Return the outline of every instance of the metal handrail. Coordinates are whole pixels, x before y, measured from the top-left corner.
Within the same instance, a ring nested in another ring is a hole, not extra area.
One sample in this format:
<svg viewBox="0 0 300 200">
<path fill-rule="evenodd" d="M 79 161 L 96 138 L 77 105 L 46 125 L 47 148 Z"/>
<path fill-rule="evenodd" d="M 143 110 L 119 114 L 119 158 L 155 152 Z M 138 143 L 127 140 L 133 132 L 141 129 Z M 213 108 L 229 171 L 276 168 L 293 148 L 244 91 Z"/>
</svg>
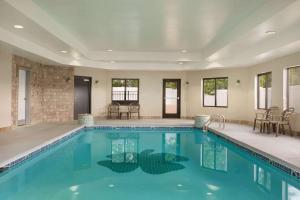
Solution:
<svg viewBox="0 0 300 200">
<path fill-rule="evenodd" d="M 224 129 L 225 127 L 226 120 L 225 116 L 220 114 L 215 114 L 217 115 L 213 115 L 216 119 L 217 117 L 217 121 L 219 124 L 219 128 L 220 128 Z M 203 127 L 203 130 L 206 131 L 208 130 L 209 126 L 213 122 L 212 118 L 214 117 L 211 117 L 205 124 Z"/>
</svg>

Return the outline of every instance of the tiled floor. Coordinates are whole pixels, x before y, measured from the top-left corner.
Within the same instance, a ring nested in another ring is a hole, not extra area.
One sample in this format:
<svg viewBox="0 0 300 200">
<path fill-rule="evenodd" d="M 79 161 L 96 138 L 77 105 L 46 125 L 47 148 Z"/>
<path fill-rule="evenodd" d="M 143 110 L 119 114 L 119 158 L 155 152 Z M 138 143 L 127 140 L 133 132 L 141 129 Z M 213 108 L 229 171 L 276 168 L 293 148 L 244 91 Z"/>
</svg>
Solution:
<svg viewBox="0 0 300 200">
<path fill-rule="evenodd" d="M 219 128 L 217 124 L 212 124 L 211 128 L 217 131 L 221 135 L 251 149 L 274 159 L 281 164 L 287 165 L 295 170 L 300 171 L 300 138 L 281 135 L 277 137 L 273 134 L 270 135 L 253 132 L 252 127 L 244 125 L 230 124 L 226 124 L 225 129 Z M 56 123 L 50 124 L 43 124 L 25 127 L 20 127 L 13 130 L 0 133 L 0 165 L 5 161 L 33 148 L 78 127 L 80 126 L 74 122 L 60 124 Z M 193 120 L 165 119 L 148 120 L 144 119 L 142 120 L 96 120 L 96 124 L 101 125 L 120 125 L 151 126 L 193 126 Z"/>
<path fill-rule="evenodd" d="M 218 124 L 212 124 L 211 129 L 217 130 L 218 134 L 235 142 L 247 148 L 257 152 L 271 158 L 279 163 L 287 166 L 299 172 L 300 170 L 300 137 L 293 137 L 284 135 L 280 135 L 276 138 L 274 134 L 259 133 L 259 131 L 253 131 L 252 127 L 244 125 L 232 124 L 226 124 L 225 129 L 219 128 Z"/>
</svg>

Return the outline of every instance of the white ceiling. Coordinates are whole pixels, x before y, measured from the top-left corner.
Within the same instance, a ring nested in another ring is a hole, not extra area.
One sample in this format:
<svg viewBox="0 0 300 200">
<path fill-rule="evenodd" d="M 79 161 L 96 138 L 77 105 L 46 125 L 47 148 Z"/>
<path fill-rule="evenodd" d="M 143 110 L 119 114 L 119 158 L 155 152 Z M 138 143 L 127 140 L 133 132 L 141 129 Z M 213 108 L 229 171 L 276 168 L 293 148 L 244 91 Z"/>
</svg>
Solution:
<svg viewBox="0 0 300 200">
<path fill-rule="evenodd" d="M 0 0 L 0 40 L 3 47 L 8 46 L 16 52 L 26 52 L 31 55 L 62 64 L 111 69 L 158 70 L 193 70 L 223 67 L 241 67 L 263 62 L 284 55 L 300 51 L 300 0 L 176 0 L 121 0 Z M 16 29 L 12 27 L 16 24 L 24 25 L 24 29 Z M 268 35 L 265 31 L 276 31 L 276 35 Z M 60 50 L 67 50 L 68 54 L 62 54 Z M 188 52 L 182 53 L 182 49 Z"/>
</svg>

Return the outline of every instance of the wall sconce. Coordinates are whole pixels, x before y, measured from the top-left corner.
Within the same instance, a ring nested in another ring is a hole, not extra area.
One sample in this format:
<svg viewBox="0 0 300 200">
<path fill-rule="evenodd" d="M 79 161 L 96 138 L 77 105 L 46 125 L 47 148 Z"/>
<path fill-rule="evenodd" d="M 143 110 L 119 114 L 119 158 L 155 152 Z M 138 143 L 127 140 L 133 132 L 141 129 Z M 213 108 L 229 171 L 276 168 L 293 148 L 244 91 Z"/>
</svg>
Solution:
<svg viewBox="0 0 300 200">
<path fill-rule="evenodd" d="M 188 85 L 189 85 L 189 81 L 186 81 L 185 84 Z"/>
<path fill-rule="evenodd" d="M 99 82 L 99 80 L 95 80 L 95 81 L 96 86 Z"/>
<path fill-rule="evenodd" d="M 236 85 L 240 85 L 240 80 L 237 80 L 236 83 Z"/>
</svg>

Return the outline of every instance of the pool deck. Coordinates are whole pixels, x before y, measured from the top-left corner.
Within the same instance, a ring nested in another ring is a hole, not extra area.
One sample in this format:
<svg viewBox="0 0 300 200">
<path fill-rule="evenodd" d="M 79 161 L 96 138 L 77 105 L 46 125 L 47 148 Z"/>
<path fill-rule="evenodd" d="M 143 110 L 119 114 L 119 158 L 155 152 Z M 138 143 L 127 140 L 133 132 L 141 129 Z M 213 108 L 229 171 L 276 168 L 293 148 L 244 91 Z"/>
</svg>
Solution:
<svg viewBox="0 0 300 200">
<path fill-rule="evenodd" d="M 296 136 L 292 137 L 287 135 L 280 135 L 276 138 L 274 133 L 272 134 L 260 133 L 258 130 L 254 131 L 252 127 L 246 125 L 232 124 L 227 123 L 224 129 L 220 128 L 217 123 L 210 126 L 210 130 L 221 136 L 242 146 L 255 152 L 265 156 L 295 171 L 300 172 L 300 137 Z"/>
<path fill-rule="evenodd" d="M 39 147 L 41 145 L 45 144 L 51 140 L 61 136 L 66 133 L 80 127 L 77 123 L 71 122 L 69 123 L 56 123 L 42 124 L 18 127 L 12 130 L 5 131 L 0 133 L 0 168 L 4 166 L 9 162 L 25 154 L 31 152 L 35 148 Z"/>
<path fill-rule="evenodd" d="M 245 125 L 231 124 L 227 123 L 224 129 L 219 128 L 217 124 L 211 124 L 210 129 L 217 134 L 249 149 L 265 156 L 296 171 L 300 172 L 300 137 L 292 137 L 284 135 L 280 135 L 276 138 L 274 134 L 263 134 L 252 130 L 252 127 Z M 42 124 L 23 127 L 19 127 L 15 129 L 3 132 L 0 132 L 0 167 L 4 166 L 7 162 L 16 158 L 23 154 L 32 150 L 71 131 L 80 127 L 75 121 L 67 123 L 58 123 Z M 127 126 L 193 126 L 193 120 L 167 119 L 150 119 L 148 120 L 145 119 L 141 120 L 97 120 L 96 125 Z"/>
</svg>

